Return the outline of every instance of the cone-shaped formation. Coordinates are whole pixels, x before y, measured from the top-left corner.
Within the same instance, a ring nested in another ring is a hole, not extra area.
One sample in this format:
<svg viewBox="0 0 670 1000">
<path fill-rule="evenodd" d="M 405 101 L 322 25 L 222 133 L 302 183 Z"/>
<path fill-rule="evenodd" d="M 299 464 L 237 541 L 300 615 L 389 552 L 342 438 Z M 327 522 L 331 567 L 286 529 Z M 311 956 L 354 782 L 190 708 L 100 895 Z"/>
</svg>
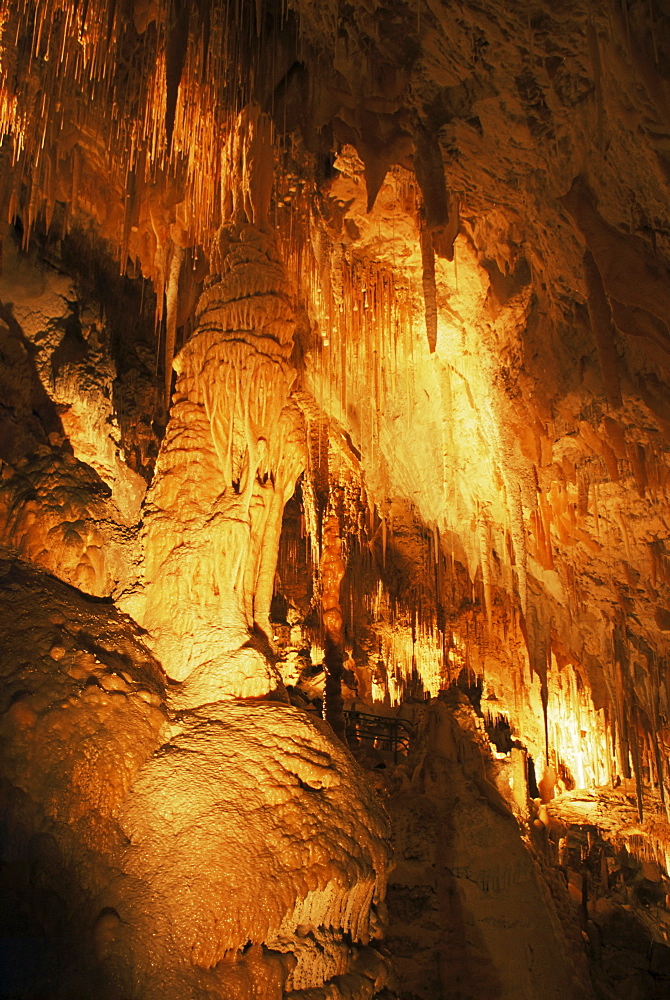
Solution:
<svg viewBox="0 0 670 1000">
<path fill-rule="evenodd" d="M 128 602 L 136 617 L 150 632 L 156 650 L 171 678 L 186 682 L 187 700 L 213 701 L 222 696 L 257 696 L 274 689 L 278 685 L 266 656 L 270 649 L 268 620 L 283 511 L 305 462 L 302 416 L 290 397 L 295 373 L 289 362 L 295 326 L 284 273 L 271 232 L 244 222 L 221 229 L 212 252 L 213 274 L 199 303 L 196 331 L 176 360 L 178 375 L 170 422 L 147 503 L 143 536 L 144 554 L 142 591 Z"/>
</svg>

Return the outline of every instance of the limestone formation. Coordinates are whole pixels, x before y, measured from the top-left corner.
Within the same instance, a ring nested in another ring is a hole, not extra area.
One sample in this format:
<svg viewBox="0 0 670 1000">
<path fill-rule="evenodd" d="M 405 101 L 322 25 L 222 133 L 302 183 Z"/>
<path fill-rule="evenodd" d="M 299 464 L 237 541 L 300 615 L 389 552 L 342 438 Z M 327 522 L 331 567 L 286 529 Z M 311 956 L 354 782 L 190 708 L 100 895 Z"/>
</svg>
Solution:
<svg viewBox="0 0 670 1000">
<path fill-rule="evenodd" d="M 4 214 L 0 287 L 0 540 L 6 559 L 6 786 L 16 899 L 30 899 L 19 951 L 36 949 L 52 971 L 9 995 L 213 996 L 320 1000 L 552 995 L 659 999 L 668 993 L 670 814 L 670 528 L 667 511 L 670 470 L 670 14 L 664 0 L 382 0 L 261 0 L 246 2 L 0 0 L 0 207 Z M 388 831 L 376 794 L 386 798 L 401 859 L 392 890 L 387 955 L 382 945 Z M 60 910 L 79 966 L 50 965 Z M 524 877 L 488 879 L 503 844 Z M 59 888 L 39 881 L 53 861 Z M 0 937 L 13 936 L 3 910 Z"/>
<path fill-rule="evenodd" d="M 283 511 L 305 462 L 301 413 L 289 396 L 296 375 L 289 362 L 293 341 L 294 320 L 286 289 L 286 280 L 271 233 L 245 222 L 219 231 L 213 251 L 218 262 L 198 305 L 196 332 L 176 360 L 178 373 L 173 411 L 145 512 L 143 582 L 141 595 L 129 603 L 137 618 L 151 633 L 155 648 L 172 679 L 188 682 L 189 697 L 211 702 L 227 694 L 245 697 L 265 694 L 277 685 L 261 643 L 269 650 L 269 615 Z"/>
<path fill-rule="evenodd" d="M 358 767 L 326 726 L 287 705 L 228 702 L 168 716 L 164 675 L 130 621 L 36 571 L 3 558 L 0 622 L 4 692 L 1 732 L 5 748 L 2 771 L 3 807 L 11 828 L 6 846 L 8 901 L 20 915 L 14 933 L 28 941 L 47 935 L 59 946 L 44 966 L 20 968 L 23 989 L 49 988 L 54 996 L 126 995 L 180 999 L 185 993 L 234 1000 L 277 997 L 332 982 L 328 996 L 339 996 L 338 978 L 358 980 L 369 992 L 387 981 L 387 962 L 375 949 L 383 930 L 383 901 L 388 863 L 387 818 Z"/>
</svg>

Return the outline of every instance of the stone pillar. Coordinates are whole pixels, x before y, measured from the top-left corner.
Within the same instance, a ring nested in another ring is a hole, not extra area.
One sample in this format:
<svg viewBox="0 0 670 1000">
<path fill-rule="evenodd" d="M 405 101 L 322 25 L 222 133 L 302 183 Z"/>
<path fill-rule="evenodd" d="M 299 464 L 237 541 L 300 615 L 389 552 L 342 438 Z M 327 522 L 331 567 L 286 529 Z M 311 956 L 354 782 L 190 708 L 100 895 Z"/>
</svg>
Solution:
<svg viewBox="0 0 670 1000">
<path fill-rule="evenodd" d="M 269 613 L 284 508 L 305 465 L 304 421 L 291 395 L 296 373 L 290 362 L 295 326 L 287 280 L 274 235 L 267 223 L 268 180 L 258 162 L 268 158 L 267 129 L 259 127 L 258 117 L 246 114 L 227 154 L 233 171 L 248 178 L 243 194 L 227 200 L 234 219 L 218 232 L 211 251 L 210 276 L 197 308 L 195 332 L 174 361 L 178 375 L 170 420 L 145 508 L 143 581 L 137 592 L 125 605 L 150 635 L 150 643 L 171 679 L 183 682 L 182 703 L 188 706 L 227 697 L 259 697 L 282 685 L 272 663 Z"/>
</svg>

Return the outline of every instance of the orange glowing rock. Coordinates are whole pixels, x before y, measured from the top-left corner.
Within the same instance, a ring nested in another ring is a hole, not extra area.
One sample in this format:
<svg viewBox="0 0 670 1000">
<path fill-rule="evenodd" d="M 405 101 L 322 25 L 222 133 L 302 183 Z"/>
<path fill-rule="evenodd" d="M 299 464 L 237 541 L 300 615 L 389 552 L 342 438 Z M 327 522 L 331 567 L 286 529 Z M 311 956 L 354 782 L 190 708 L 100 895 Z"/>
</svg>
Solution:
<svg viewBox="0 0 670 1000">
<path fill-rule="evenodd" d="M 319 989 L 342 974 L 355 983 L 385 985 L 388 965 L 375 948 L 384 928 L 384 898 L 389 857 L 388 820 L 365 775 L 323 722 L 285 704 L 231 701 L 170 715 L 165 704 L 164 677 L 127 619 L 38 572 L 4 560 L 0 564 L 3 586 L 0 604 L 1 670 L 14 704 L 1 720 L 3 803 L 11 812 L 13 829 L 25 832 L 11 850 L 30 853 L 29 870 L 60 899 L 79 901 L 72 917 L 93 993 L 122 988 L 147 998 L 203 990 L 224 1000 L 280 997 L 294 989 Z M 50 657 L 55 629 L 69 652 L 56 662 Z M 98 656 L 85 649 L 93 642 Z"/>
<path fill-rule="evenodd" d="M 216 269 L 198 305 L 199 328 L 177 358 L 178 378 L 172 415 L 147 503 L 144 533 L 143 587 L 125 604 L 150 631 L 154 647 L 172 678 L 186 682 L 184 698 L 210 702 L 223 695 L 252 696 L 265 694 L 279 683 L 253 632 L 258 627 L 269 636 L 268 618 L 283 510 L 305 462 L 301 415 L 289 396 L 296 375 L 288 362 L 295 320 L 285 292 L 286 281 L 271 231 L 243 222 L 220 231 L 211 256 Z"/>
</svg>

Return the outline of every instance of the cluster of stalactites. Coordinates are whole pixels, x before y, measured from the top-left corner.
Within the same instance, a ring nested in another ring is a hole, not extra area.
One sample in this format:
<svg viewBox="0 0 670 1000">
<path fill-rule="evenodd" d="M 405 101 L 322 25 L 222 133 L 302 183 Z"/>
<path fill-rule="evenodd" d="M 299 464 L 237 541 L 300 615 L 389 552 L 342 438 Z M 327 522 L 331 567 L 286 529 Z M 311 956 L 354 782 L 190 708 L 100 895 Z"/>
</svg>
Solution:
<svg viewBox="0 0 670 1000">
<path fill-rule="evenodd" d="M 182 0 L 134 0 L 129 9 L 110 0 L 92 0 L 83 4 L 64 4 L 59 0 L 0 0 L 0 143 L 9 138 L 14 169 L 0 188 L 0 196 L 10 217 L 21 214 L 26 235 L 41 212 L 49 223 L 57 202 L 64 203 L 69 213 L 96 214 L 95 173 L 109 188 L 104 223 L 114 230 L 104 234 L 118 243 L 123 256 L 131 229 L 137 226 L 137 192 L 168 174 L 182 179 L 192 243 L 204 245 L 220 220 L 221 136 L 228 134 L 238 109 L 251 99 L 261 47 L 266 7 L 264 0 L 252 5 L 227 0 L 220 4 L 192 4 Z M 282 4 L 277 18 L 286 17 Z"/>
</svg>

